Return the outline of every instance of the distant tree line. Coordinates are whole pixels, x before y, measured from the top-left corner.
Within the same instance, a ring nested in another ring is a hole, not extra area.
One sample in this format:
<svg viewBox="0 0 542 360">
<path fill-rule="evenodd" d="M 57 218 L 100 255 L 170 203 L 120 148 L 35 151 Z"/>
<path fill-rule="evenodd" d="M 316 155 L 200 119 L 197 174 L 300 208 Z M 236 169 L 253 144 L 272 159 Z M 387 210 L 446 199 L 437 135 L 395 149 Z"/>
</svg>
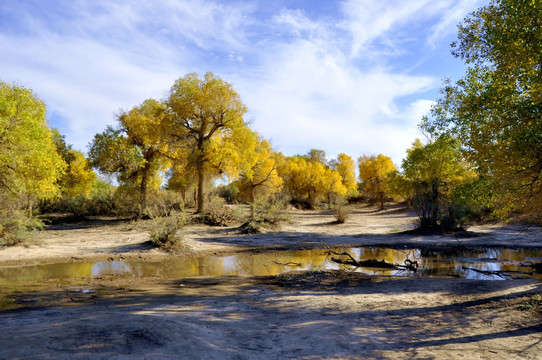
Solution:
<svg viewBox="0 0 542 360">
<path fill-rule="evenodd" d="M 389 157 L 382 155 L 363 155 L 357 159 L 358 179 L 354 159 L 344 153 L 328 160 L 323 150 L 313 149 L 304 155 L 286 156 L 274 150 L 269 142 L 252 130 L 244 119 L 247 108 L 230 84 L 211 73 L 203 75 L 189 74 L 176 80 L 164 100 L 149 99 L 129 110 L 121 110 L 116 117 L 116 124 L 95 135 L 89 146 L 88 156 L 74 149 L 56 129 L 51 129 L 45 118 L 45 105 L 32 90 L 0 81 L 0 244 L 17 243 L 26 231 L 39 225 L 33 217 L 35 210 L 103 214 L 127 211 L 143 215 L 152 207 L 180 206 L 193 200 L 198 213 L 204 212 L 208 194 L 213 190 L 216 178 L 228 181 L 217 189 L 227 200 L 249 203 L 253 217 L 256 203 L 270 200 L 287 202 L 308 209 L 325 203 L 329 208 L 340 199 L 364 199 L 383 207 L 389 199 L 404 200 L 417 211 L 422 227 L 433 231 L 448 231 L 461 228 L 465 223 L 487 215 L 503 219 L 514 213 L 528 215 L 532 221 L 542 222 L 542 5 L 538 0 L 494 0 L 466 18 L 459 26 L 458 42 L 452 45 L 453 54 L 469 66 L 464 77 L 454 82 L 446 80 L 439 99 L 419 125 L 427 137 L 425 142 L 416 139 L 398 170 Z M 103 179 L 115 178 L 115 186 Z"/>
</svg>

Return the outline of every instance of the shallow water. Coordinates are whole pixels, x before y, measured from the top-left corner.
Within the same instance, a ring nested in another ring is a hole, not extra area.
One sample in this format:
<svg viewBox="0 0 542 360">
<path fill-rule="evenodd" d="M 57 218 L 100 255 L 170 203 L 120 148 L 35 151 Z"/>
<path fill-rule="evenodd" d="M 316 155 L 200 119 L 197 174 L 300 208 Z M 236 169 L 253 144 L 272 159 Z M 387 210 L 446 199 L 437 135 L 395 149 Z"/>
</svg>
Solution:
<svg viewBox="0 0 542 360">
<path fill-rule="evenodd" d="M 398 249 L 363 247 L 364 248 L 332 249 L 336 252 L 348 252 L 358 261 L 376 259 L 395 264 L 404 264 L 406 259 L 417 262 L 419 266 L 417 271 L 381 269 L 349 266 L 335 263 L 331 258 L 339 256 L 330 254 L 327 250 L 310 250 L 266 251 L 254 254 L 244 253 L 225 257 L 211 256 L 192 258 L 181 258 L 159 262 L 134 262 L 112 261 L 88 263 L 64 263 L 30 266 L 0 267 L 0 286 L 10 287 L 36 283 L 47 280 L 66 280 L 70 281 L 93 276 L 127 276 L 136 278 L 153 277 L 172 279 L 203 276 L 252 275 L 276 275 L 287 271 L 310 270 L 348 269 L 371 275 L 409 276 L 424 277 L 455 277 L 486 280 L 501 280 L 519 277 L 534 277 L 542 279 L 542 274 L 535 274 L 528 263 L 542 263 L 542 250 L 509 249 L 465 250 L 449 250 L 431 252 L 418 249 L 396 250 Z M 499 272 L 499 274 L 488 274 L 479 272 Z"/>
</svg>

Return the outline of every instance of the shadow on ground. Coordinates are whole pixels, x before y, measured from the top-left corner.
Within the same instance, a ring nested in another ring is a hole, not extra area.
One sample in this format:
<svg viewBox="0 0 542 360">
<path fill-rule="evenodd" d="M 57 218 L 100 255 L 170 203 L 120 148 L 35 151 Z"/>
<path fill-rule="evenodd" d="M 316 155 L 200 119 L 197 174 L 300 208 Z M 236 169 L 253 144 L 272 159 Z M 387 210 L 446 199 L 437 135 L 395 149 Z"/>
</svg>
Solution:
<svg viewBox="0 0 542 360">
<path fill-rule="evenodd" d="M 307 272 L 273 277 L 218 277 L 150 282 L 135 290 L 129 290 L 121 284 L 108 285 L 108 279 L 92 284 L 95 290 L 85 292 L 78 288 L 46 290 L 19 296 L 28 306 L 22 309 L 0 312 L 4 336 L 0 337 L 0 358 L 72 358 L 167 358 L 249 359 L 322 358 L 423 358 L 475 354 L 485 354 L 493 359 L 538 356 L 540 350 L 541 314 L 521 312 L 518 307 L 532 293 L 541 291 L 541 284 L 531 281 L 472 281 L 456 279 L 408 279 L 372 278 L 341 272 Z"/>
</svg>

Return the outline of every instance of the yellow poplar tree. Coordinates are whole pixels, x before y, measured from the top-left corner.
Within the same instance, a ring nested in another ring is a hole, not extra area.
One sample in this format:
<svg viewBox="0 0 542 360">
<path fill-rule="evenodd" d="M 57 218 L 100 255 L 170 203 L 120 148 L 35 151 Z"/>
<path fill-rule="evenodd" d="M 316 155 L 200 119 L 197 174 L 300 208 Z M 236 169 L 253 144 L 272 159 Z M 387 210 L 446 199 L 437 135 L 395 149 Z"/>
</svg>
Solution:
<svg viewBox="0 0 542 360">
<path fill-rule="evenodd" d="M 357 184 L 355 172 L 355 163 L 352 157 L 344 153 L 340 153 L 335 161 L 334 159 L 331 164 L 333 169 L 337 171 L 341 177 L 343 186 L 346 188 L 346 196 L 356 196 L 358 192 L 357 189 Z"/>
<path fill-rule="evenodd" d="M 252 143 L 254 139 L 248 133 L 243 117 L 247 110 L 240 97 L 230 84 L 211 73 L 207 72 L 202 80 L 197 74 L 192 73 L 178 79 L 171 88 L 167 102 L 170 115 L 170 128 L 169 133 L 177 146 L 190 150 L 186 160 L 195 169 L 198 184 L 197 195 L 197 211 L 201 213 L 204 209 L 204 186 L 206 178 L 217 174 L 235 178 L 240 169 L 240 160 L 245 159 L 246 153 L 241 150 L 251 147 L 244 142 Z"/>
<path fill-rule="evenodd" d="M 70 160 L 67 171 L 61 179 L 61 184 L 62 192 L 71 196 L 76 196 L 80 195 L 87 196 L 89 195 L 97 178 L 96 174 L 92 169 L 91 165 L 82 152 L 72 149 L 70 152 Z"/>
<path fill-rule="evenodd" d="M 380 203 L 381 210 L 384 208 L 384 201 L 389 189 L 388 182 L 390 173 L 397 170 L 390 157 L 381 154 L 377 156 L 370 156 L 364 155 L 358 158 L 359 173 L 360 171 L 359 177 L 364 190 L 373 196 L 376 201 Z"/>
<path fill-rule="evenodd" d="M 65 137 L 59 133 L 58 129 L 52 129 L 53 138 L 58 152 L 66 163 L 68 168 L 59 180 L 59 184 L 62 194 L 75 197 L 80 195 L 87 196 L 89 195 L 96 181 L 97 177 L 96 173 L 92 170 L 92 166 L 90 162 L 83 153 L 74 149 L 65 142 Z"/>
<path fill-rule="evenodd" d="M 117 174 L 118 180 L 123 184 L 138 185 L 140 197 L 140 212 L 144 212 L 147 204 L 147 194 L 149 185 L 160 186 L 160 173 L 169 166 L 169 161 L 166 155 L 169 151 L 167 139 L 165 135 L 166 127 L 165 107 L 163 103 L 153 99 L 147 99 L 139 106 L 133 108 L 127 112 L 122 112 L 118 115 L 119 127 L 115 129 L 109 126 L 103 133 L 96 135 L 90 147 L 89 156 L 93 165 L 106 174 Z"/>
<path fill-rule="evenodd" d="M 342 177 L 338 171 L 334 170 L 329 167 L 324 167 L 324 174 L 322 179 L 326 190 L 326 194 L 328 202 L 328 205 L 331 209 L 332 198 L 334 195 L 345 196 L 347 193 L 348 189 L 344 186 Z"/>
<path fill-rule="evenodd" d="M 254 152 L 255 156 L 252 161 L 241 174 L 239 185 L 241 192 L 246 194 L 249 200 L 251 209 L 251 216 L 254 216 L 254 205 L 257 197 L 265 197 L 280 191 L 283 185 L 283 180 L 279 175 L 277 169 L 277 159 L 268 141 L 260 139 L 257 147 Z"/>
<path fill-rule="evenodd" d="M 284 185 L 296 199 L 306 199 L 310 207 L 314 207 L 317 201 L 326 197 L 329 201 L 331 194 L 344 195 L 347 189 L 342 185 L 342 179 L 338 172 L 329 168 L 328 166 L 319 161 L 319 157 L 311 159 L 311 156 L 294 156 L 286 159 L 285 165 L 281 167 L 281 176 L 284 180 Z"/>
<path fill-rule="evenodd" d="M 29 89 L 5 83 L 0 81 L 0 195 L 15 198 L 25 195 L 34 196 L 41 199 L 51 198 L 59 194 L 58 181 L 65 170 L 66 164 L 58 153 L 53 138 L 53 134 L 45 118 L 46 110 L 44 103 Z"/>
</svg>

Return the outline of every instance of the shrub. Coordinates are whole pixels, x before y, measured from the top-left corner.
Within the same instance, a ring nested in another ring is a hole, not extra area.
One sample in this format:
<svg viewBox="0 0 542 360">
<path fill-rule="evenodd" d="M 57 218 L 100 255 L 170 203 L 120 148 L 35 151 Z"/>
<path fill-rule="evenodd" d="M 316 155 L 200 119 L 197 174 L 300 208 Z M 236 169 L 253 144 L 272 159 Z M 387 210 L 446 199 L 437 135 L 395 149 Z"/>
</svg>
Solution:
<svg viewBox="0 0 542 360">
<path fill-rule="evenodd" d="M 280 224 L 290 221 L 290 214 L 285 210 L 286 206 L 284 202 L 278 201 L 268 201 L 268 202 L 255 203 L 254 216 L 241 226 L 241 231 L 244 233 L 260 233 L 263 228 L 276 228 L 280 226 Z"/>
<path fill-rule="evenodd" d="M 236 203 L 239 197 L 240 193 L 240 192 L 239 188 L 235 182 L 225 185 L 219 185 L 214 191 L 215 194 L 220 197 L 224 199 L 228 204 L 232 204 Z"/>
<path fill-rule="evenodd" d="M 89 196 L 89 214 L 98 215 L 109 215 L 116 214 L 118 206 L 116 200 L 116 195 L 115 197 L 116 189 L 114 186 L 103 181 L 97 181 L 94 186 Z"/>
<path fill-rule="evenodd" d="M 17 210 L 0 210 L 0 246 L 10 246 L 24 244 L 35 234 L 36 230 L 43 228 L 43 222 L 36 218 L 27 216 L 23 211 Z"/>
<path fill-rule="evenodd" d="M 150 231 L 150 241 L 153 245 L 170 251 L 178 249 L 181 244 L 181 238 L 177 232 L 182 229 L 185 223 L 185 216 L 183 212 L 175 211 L 168 216 L 162 216 L 153 218 Z"/>
<path fill-rule="evenodd" d="M 200 219 L 204 223 L 211 226 L 227 226 L 237 222 L 239 218 L 233 210 L 225 204 L 225 199 L 218 197 L 212 197 L 208 203 L 206 209 Z"/>
<path fill-rule="evenodd" d="M 257 204 L 256 203 L 255 210 L 254 220 L 260 223 L 272 226 L 278 226 L 283 223 L 290 221 L 290 216 L 286 209 L 286 204 L 282 202 L 278 201 L 270 201 Z"/>
<path fill-rule="evenodd" d="M 290 200 L 290 205 L 291 205 L 297 209 L 302 210 L 310 210 L 314 209 L 314 206 L 309 200 L 300 198 L 294 198 Z"/>
<path fill-rule="evenodd" d="M 184 204 L 181 197 L 178 193 L 168 190 L 162 190 L 158 192 L 150 194 L 148 197 L 148 203 L 146 212 L 148 216 L 152 218 L 157 217 L 164 217 L 169 215 L 175 212 L 180 212 L 184 211 Z"/>
<path fill-rule="evenodd" d="M 335 219 L 337 224 L 344 224 L 350 216 L 352 212 L 352 211 L 351 207 L 346 204 L 347 203 L 341 201 L 336 204 L 334 214 Z"/>
</svg>

